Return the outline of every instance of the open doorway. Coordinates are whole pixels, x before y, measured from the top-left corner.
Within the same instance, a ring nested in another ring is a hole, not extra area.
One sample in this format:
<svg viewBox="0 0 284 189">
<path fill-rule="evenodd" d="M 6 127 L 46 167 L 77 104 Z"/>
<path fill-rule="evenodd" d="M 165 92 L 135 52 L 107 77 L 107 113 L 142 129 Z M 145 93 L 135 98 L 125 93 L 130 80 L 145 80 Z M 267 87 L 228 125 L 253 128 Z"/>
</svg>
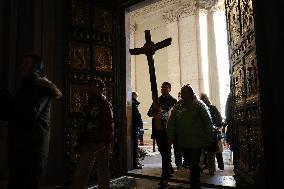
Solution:
<svg viewBox="0 0 284 189">
<path fill-rule="evenodd" d="M 150 30 L 153 41 L 156 43 L 170 37 L 172 38 L 172 42 L 170 46 L 159 50 L 154 56 L 158 90 L 160 96 L 160 86 L 165 81 L 170 82 L 172 86 L 170 94 L 178 100 L 178 93 L 183 85 L 187 84 L 191 84 L 198 95 L 205 93 L 210 97 L 212 104 L 216 105 L 223 118 L 225 118 L 225 105 L 230 86 L 229 67 L 226 24 L 225 14 L 225 10 L 222 6 L 222 1 L 209 10 L 203 9 L 198 5 L 191 1 L 167 1 L 163 0 L 159 1 L 154 0 L 152 1 L 146 1 L 131 7 L 127 11 L 125 16 L 127 45 L 127 52 L 131 48 L 139 48 L 143 46 L 145 42 L 144 30 Z M 161 168 L 161 163 L 157 147 L 151 138 L 151 119 L 147 114 L 152 102 L 151 95 L 151 89 L 148 65 L 146 55 L 131 56 L 127 53 L 127 65 L 131 71 L 131 90 L 138 93 L 140 102 L 139 109 L 141 113 L 144 125 L 143 130 L 144 131 L 143 140 L 144 145 L 138 147 L 145 150 L 154 158 L 152 159 L 147 158 L 143 161 L 144 167 Z M 224 151 L 223 151 L 225 163 L 232 168 L 232 155 L 224 142 Z"/>
</svg>

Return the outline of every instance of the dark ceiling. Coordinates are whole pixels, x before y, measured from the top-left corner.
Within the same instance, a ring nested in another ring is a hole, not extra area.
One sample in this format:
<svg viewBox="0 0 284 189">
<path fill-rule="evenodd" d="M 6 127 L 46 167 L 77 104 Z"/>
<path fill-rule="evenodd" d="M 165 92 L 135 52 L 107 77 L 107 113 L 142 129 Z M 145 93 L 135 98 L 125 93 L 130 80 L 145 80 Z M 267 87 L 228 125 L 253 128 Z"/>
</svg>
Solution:
<svg viewBox="0 0 284 189">
<path fill-rule="evenodd" d="M 149 0 L 92 0 L 96 3 L 94 4 L 101 5 L 111 7 L 127 7 L 135 4 L 140 2 L 147 1 Z"/>
</svg>

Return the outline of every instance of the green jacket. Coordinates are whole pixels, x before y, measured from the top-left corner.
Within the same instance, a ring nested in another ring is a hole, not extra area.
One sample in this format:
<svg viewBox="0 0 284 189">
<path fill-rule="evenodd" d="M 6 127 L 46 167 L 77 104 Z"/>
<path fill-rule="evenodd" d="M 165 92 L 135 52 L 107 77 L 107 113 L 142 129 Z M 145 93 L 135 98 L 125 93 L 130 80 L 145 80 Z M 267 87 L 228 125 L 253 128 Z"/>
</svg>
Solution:
<svg viewBox="0 0 284 189">
<path fill-rule="evenodd" d="M 174 139 L 174 135 L 176 134 L 178 144 L 183 148 L 196 148 L 203 147 L 211 143 L 213 134 L 212 135 L 213 130 L 213 126 L 211 116 L 209 111 L 206 105 L 202 102 L 196 99 L 190 107 L 186 107 L 184 103 L 180 101 L 174 106 L 169 117 L 167 133 L 170 141 Z"/>
</svg>

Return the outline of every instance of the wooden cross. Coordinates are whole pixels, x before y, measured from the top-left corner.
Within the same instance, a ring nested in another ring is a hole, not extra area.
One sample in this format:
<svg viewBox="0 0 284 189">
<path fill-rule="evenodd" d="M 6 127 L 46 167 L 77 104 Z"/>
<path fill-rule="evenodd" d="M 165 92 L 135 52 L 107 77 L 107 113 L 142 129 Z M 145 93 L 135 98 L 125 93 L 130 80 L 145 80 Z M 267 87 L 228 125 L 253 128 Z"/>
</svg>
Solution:
<svg viewBox="0 0 284 189">
<path fill-rule="evenodd" d="M 145 30 L 145 38 L 146 42 L 143 47 L 139 48 L 130 49 L 129 51 L 131 55 L 136 55 L 145 54 L 147 57 L 149 69 L 150 78 L 152 95 L 152 99 L 154 104 L 158 105 L 158 94 L 156 78 L 155 70 L 155 66 L 153 56 L 157 50 L 158 50 L 170 45 L 172 40 L 171 38 L 168 38 L 162 41 L 155 44 L 152 40 L 151 42 L 151 37 L 150 30 Z M 156 121 L 155 119 L 157 129 L 160 129 L 161 127 L 160 121 Z"/>
</svg>

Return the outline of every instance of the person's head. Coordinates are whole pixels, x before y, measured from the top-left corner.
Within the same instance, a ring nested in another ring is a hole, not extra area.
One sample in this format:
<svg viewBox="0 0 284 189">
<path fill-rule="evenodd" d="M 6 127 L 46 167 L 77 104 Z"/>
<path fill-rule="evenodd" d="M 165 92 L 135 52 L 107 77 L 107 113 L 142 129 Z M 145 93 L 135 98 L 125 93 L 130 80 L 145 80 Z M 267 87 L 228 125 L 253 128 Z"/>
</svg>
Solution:
<svg viewBox="0 0 284 189">
<path fill-rule="evenodd" d="M 200 96 L 200 100 L 202 100 L 206 105 L 210 105 L 211 103 L 209 97 L 208 98 L 207 94 L 203 93 L 202 92 Z"/>
<path fill-rule="evenodd" d="M 138 99 L 138 93 L 136 92 L 132 92 L 132 98 L 137 99 Z"/>
<path fill-rule="evenodd" d="M 40 76 L 42 75 L 44 67 L 44 64 L 42 59 L 40 56 L 33 54 L 27 54 L 23 56 L 23 59 L 20 65 L 19 64 L 20 77 L 23 78 L 24 78 L 35 75 Z"/>
<path fill-rule="evenodd" d="M 103 94 L 105 91 L 105 83 L 100 79 L 92 79 L 90 82 L 90 95 L 99 96 L 103 95 Z"/>
<path fill-rule="evenodd" d="M 193 89 L 190 85 L 191 84 L 188 84 L 184 85 L 181 89 L 181 97 L 182 101 L 189 102 L 191 102 L 195 100 L 196 99 L 197 99 L 196 95 Z"/>
<path fill-rule="evenodd" d="M 168 82 L 163 82 L 161 86 L 161 94 L 164 95 L 168 95 L 170 93 L 171 89 L 171 84 Z"/>
</svg>

